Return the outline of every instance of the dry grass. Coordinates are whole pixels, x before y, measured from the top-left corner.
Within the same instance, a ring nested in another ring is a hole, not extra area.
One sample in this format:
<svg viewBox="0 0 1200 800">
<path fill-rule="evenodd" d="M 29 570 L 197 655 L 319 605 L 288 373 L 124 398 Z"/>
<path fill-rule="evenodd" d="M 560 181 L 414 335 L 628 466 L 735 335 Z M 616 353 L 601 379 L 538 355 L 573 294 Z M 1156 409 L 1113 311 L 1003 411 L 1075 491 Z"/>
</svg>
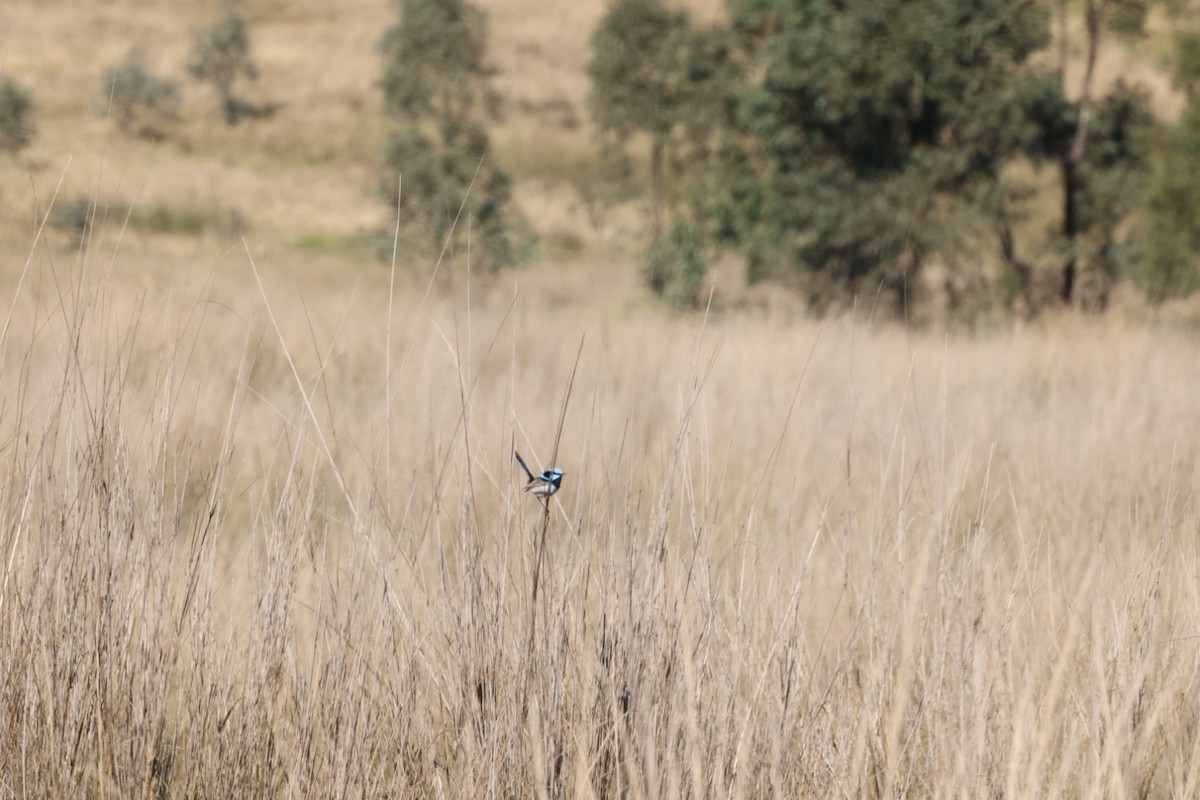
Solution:
<svg viewBox="0 0 1200 800">
<path fill-rule="evenodd" d="M 273 262 L 274 254 L 234 250 L 187 275 L 140 283 L 105 229 L 85 257 L 39 247 L 19 290 L 6 288 L 0 419 L 4 576 L 0 598 L 0 796 L 698 796 L 1195 795 L 1199 595 L 1196 590 L 1196 340 L 1174 331 L 1063 319 L 1053 328 L 950 340 L 847 320 L 817 324 L 786 315 L 671 319 L 631 304 L 620 284 L 587 293 L 552 269 L 488 283 L 470 280 L 460 258 L 426 289 L 402 270 L 390 315 L 388 274 Z M 564 392 L 580 340 L 584 345 L 558 457 L 568 480 L 554 502 L 537 600 L 531 590 L 542 514 L 521 489 L 509 454 L 514 443 L 540 465 L 549 460 Z"/>
<path fill-rule="evenodd" d="M 284 103 L 276 118 L 226 131 L 196 97 L 164 143 L 123 141 L 86 107 L 103 67 L 140 42 L 158 70 L 178 68 L 192 27 L 218 11 L 218 3 L 168 11 L 159 3 L 46 0 L 0 21 L 12 28 L 4 69 L 33 88 L 44 129 L 27 155 L 0 163 L 0 615 L 0 797 L 150 797 L 1187 796 L 1200 794 L 1197 552 L 1197 339 L 1181 325 L 1064 318 L 1036 328 L 948 338 L 851 319 L 808 322 L 789 298 L 727 295 L 708 318 L 668 316 L 644 300 L 631 265 L 589 241 L 570 269 L 552 263 L 497 277 L 469 276 L 460 252 L 428 283 L 429 261 L 401 252 L 396 279 L 341 243 L 387 222 L 370 177 L 378 125 L 372 50 L 389 3 L 262 2 L 254 7 L 264 98 Z M 497 137 L 498 150 L 535 178 L 521 193 L 543 230 L 587 237 L 562 180 L 586 154 L 581 131 L 538 123 L 581 99 L 582 44 L 601 0 L 571 5 L 571 26 L 556 26 L 524 0 L 486 2 L 505 49 L 495 54 L 520 110 Z M 218 224 L 178 237 L 103 216 L 81 255 L 52 230 L 29 246 L 65 172 L 58 200 L 81 196 L 217 220 L 235 208 L 244 214 L 250 251 Z M 541 466 L 550 459 L 566 382 L 584 342 L 557 461 L 567 472 L 539 561 L 540 508 L 520 492 L 512 446 Z M 305 59 L 302 43 L 327 32 L 328 59 Z"/>
</svg>

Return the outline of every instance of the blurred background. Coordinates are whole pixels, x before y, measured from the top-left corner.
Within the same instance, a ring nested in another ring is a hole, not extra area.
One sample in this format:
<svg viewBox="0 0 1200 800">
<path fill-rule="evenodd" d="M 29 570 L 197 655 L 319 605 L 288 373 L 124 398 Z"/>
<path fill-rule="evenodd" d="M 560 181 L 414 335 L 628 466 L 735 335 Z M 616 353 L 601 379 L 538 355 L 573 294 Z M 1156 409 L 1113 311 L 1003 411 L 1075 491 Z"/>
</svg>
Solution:
<svg viewBox="0 0 1200 800">
<path fill-rule="evenodd" d="M 396 243 L 400 269 L 428 277 L 440 256 L 485 275 L 525 269 L 536 285 L 676 309 L 780 306 L 822 315 L 866 303 L 880 318 L 987 325 L 1065 308 L 1145 313 L 1166 305 L 1190 318 L 1186 297 L 1197 287 L 1200 191 L 1195 164 L 1200 116 L 1190 103 L 1200 70 L 1200 23 L 1186 0 L 994 0 L 965 7 L 952 2 L 798 3 L 781 0 L 585 0 L 548 6 L 529 0 L 190 2 L 44 0 L 7 6 L 0 77 L 1 247 L 24 254 L 45 219 L 44 243 L 54 254 L 121 243 L 120 280 L 153 282 L 246 237 L 298 270 L 357 272 L 388 264 Z"/>
</svg>

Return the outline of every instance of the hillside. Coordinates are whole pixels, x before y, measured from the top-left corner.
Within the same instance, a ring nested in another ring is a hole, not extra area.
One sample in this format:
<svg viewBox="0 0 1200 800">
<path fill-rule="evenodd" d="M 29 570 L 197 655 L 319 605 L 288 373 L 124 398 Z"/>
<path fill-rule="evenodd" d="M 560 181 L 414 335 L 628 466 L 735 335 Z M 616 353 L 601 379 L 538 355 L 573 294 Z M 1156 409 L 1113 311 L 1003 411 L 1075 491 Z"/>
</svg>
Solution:
<svg viewBox="0 0 1200 800">
<path fill-rule="evenodd" d="M 228 128 L 220 119 L 212 91 L 186 77 L 186 63 L 195 31 L 222 12 L 222 2 L 191 3 L 179 9 L 148 0 L 98 3 L 48 0 L 19 4 L 4 17 L 5 43 L 0 70 L 26 88 L 35 101 L 38 132 L 32 146 L 16 157 L 0 159 L 0 199 L 7 211 L 0 223 L 0 244 L 16 255 L 28 246 L 38 217 L 62 180 L 57 205 L 97 198 L 108 217 L 98 230 L 120 230 L 128 208 L 136 210 L 121 236 L 122 264 L 135 265 L 145 281 L 146 262 L 169 263 L 182 256 L 207 258 L 244 232 L 257 247 L 282 248 L 292 261 L 353 268 L 378 258 L 368 242 L 391 223 L 377 173 L 387 126 L 380 109 L 378 41 L 397 14 L 388 0 L 357 0 L 333 5 L 307 0 L 250 3 L 245 6 L 259 79 L 241 86 L 248 99 L 277 108 L 272 116 Z M 642 225 L 635 207 L 610 215 L 600 230 L 590 223 L 575 187 L 597 155 L 586 105 L 590 32 L 605 8 L 603 0 L 561 4 L 551 16 L 535 0 L 489 0 L 480 4 L 489 14 L 495 84 L 507 99 L 504 119 L 495 129 L 493 157 L 518 180 L 517 199 L 541 236 L 540 262 L 601 263 L 604 274 L 611 277 L 613 257 L 626 264 L 634 258 Z M 135 50 L 153 73 L 176 80 L 184 93 L 178 119 L 163 126 L 161 140 L 152 142 L 120 133 L 106 117 L 103 72 Z M 1107 47 L 1098 72 L 1101 87 L 1118 77 L 1136 80 L 1152 89 L 1161 115 L 1177 114 L 1179 99 L 1160 68 L 1160 47 Z M 692 0 L 686 5 L 701 21 L 720 15 L 720 0 Z M 722 292 L 740 292 L 738 275 L 721 276 Z M 70 237 L 50 230 L 49 239 L 69 249 Z M 1078 70 L 1080 53 L 1074 45 L 1068 49 Z M 1077 46 L 1079 37 L 1073 20 L 1070 35 Z"/>
<path fill-rule="evenodd" d="M 394 5 L 383 0 L 330 4 L 314 2 L 262 2 L 246 6 L 259 78 L 242 89 L 252 101 L 277 105 L 274 116 L 229 128 L 220 121 L 212 91 L 186 78 L 185 68 L 194 31 L 220 13 L 222 3 L 195 3 L 180 10 L 154 2 L 89 3 L 54 1 L 22 4 L 5 19 L 6 49 L 2 70 L 29 91 L 35 102 L 38 133 L 31 148 L 0 163 L 6 208 L 1 239 L 19 251 L 30 239 L 36 209 L 44 209 L 62 175 L 61 200 L 98 196 L 102 203 L 162 210 L 169 219 L 194 217 L 217 239 L 233 213 L 258 245 L 288 248 L 295 257 L 358 261 L 363 255 L 362 238 L 389 223 L 375 173 L 386 124 L 380 112 L 378 41 L 396 16 Z M 520 202 L 549 241 L 592 237 L 570 187 L 575 172 L 593 156 L 585 113 L 587 34 L 604 7 L 600 0 L 565 5 L 552 19 L 539 12 L 536 3 L 509 0 L 488 4 L 498 87 L 509 97 L 505 118 L 496 135 L 496 156 L 520 181 Z M 103 71 L 137 49 L 152 72 L 178 81 L 184 93 L 179 119 L 165 126 L 161 142 L 124 136 L 104 117 Z M 197 242 L 169 242 L 135 226 L 122 237 L 126 257 L 190 250 Z"/>
</svg>

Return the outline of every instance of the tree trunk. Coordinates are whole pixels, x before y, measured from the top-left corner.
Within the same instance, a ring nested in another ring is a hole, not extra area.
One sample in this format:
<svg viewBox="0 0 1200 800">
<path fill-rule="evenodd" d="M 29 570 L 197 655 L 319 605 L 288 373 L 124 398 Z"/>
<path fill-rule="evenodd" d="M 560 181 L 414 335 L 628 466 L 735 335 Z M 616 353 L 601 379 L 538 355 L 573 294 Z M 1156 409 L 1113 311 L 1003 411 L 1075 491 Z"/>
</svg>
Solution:
<svg viewBox="0 0 1200 800">
<path fill-rule="evenodd" d="M 1060 297 L 1065 305 L 1072 302 L 1077 272 L 1077 263 L 1075 241 L 1078 234 L 1077 206 L 1076 161 L 1068 157 L 1061 164 L 1063 195 L 1063 234 L 1068 244 L 1069 249 L 1063 269 Z"/>
<path fill-rule="evenodd" d="M 1032 290 L 1032 268 L 1030 264 L 1020 259 L 1017 255 L 1015 239 L 1011 226 L 1006 218 L 997 223 L 997 230 L 1000 241 L 1002 257 L 1012 271 L 1016 284 L 1018 297 L 1025 303 L 1027 313 L 1032 314 L 1036 312 Z"/>
<path fill-rule="evenodd" d="M 1072 303 L 1077 275 L 1076 237 L 1080 234 L 1077 215 L 1078 167 L 1083 159 L 1093 105 L 1092 94 L 1101 30 L 1101 7 L 1106 0 L 1086 0 L 1085 17 L 1088 40 L 1086 64 L 1080 95 L 1076 127 L 1069 151 L 1064 155 L 1061 165 L 1063 192 L 1063 234 L 1067 241 L 1068 253 L 1063 272 L 1060 295 L 1063 302 L 1068 305 Z"/>
</svg>

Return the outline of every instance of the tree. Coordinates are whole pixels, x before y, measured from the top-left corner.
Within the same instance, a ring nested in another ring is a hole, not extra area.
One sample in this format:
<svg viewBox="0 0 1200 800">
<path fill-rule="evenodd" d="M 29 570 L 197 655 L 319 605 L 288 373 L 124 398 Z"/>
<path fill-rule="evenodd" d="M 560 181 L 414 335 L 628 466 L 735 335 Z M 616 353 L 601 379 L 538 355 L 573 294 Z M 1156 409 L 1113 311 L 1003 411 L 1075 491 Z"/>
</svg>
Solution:
<svg viewBox="0 0 1200 800">
<path fill-rule="evenodd" d="M 33 105 L 27 93 L 21 89 L 9 78 L 0 79 L 0 147 L 11 153 L 15 153 L 27 146 L 32 139 L 35 129 L 32 119 Z"/>
<path fill-rule="evenodd" d="M 235 10 L 229 13 L 196 35 L 188 68 L 189 72 L 196 80 L 212 84 L 219 96 L 225 120 L 228 125 L 236 125 L 244 118 L 258 112 L 255 107 L 234 93 L 234 83 L 242 76 L 252 80 L 259 75 L 250 55 L 250 39 L 245 21 Z"/>
<path fill-rule="evenodd" d="M 604 151 L 621 153 L 632 138 L 641 134 L 649 139 L 650 204 L 648 245 L 644 257 L 644 274 L 651 289 L 679 306 L 693 305 L 704 274 L 704 260 L 711 249 L 707 229 L 707 203 L 702 188 L 710 183 L 704 171 L 694 169 L 709 160 L 712 138 L 723 116 L 730 69 L 727 32 L 718 28 L 703 30 L 696 27 L 685 12 L 666 9 L 661 0 L 613 0 L 593 35 L 589 73 L 592 83 L 590 105 L 599 130 L 606 138 Z"/>
<path fill-rule="evenodd" d="M 592 84 L 590 103 L 598 128 L 623 143 L 635 133 L 646 133 L 651 139 L 651 228 L 655 238 L 662 230 L 664 162 L 669 137 L 679 122 L 688 91 L 683 76 L 684 51 L 690 23 L 685 12 L 667 10 L 660 0 L 615 0 L 592 35 L 592 57 L 587 68 Z"/>
<path fill-rule="evenodd" d="M 101 100 L 106 114 L 110 109 L 113 118 L 121 130 L 127 133 L 156 137 L 161 122 L 174 116 L 178 107 L 179 97 L 175 84 L 167 79 L 160 79 L 147 70 L 139 53 L 134 51 L 122 62 L 106 70 L 101 89 Z"/>
<path fill-rule="evenodd" d="M 1119 80 L 1095 106 L 1085 139 L 1086 153 L 1075 165 L 1075 229 L 1064 271 L 1062 300 L 1095 310 L 1105 309 L 1112 286 L 1135 266 L 1138 244 L 1121 235 L 1121 223 L 1133 214 L 1148 173 L 1144 141 L 1155 122 L 1151 112 L 1148 92 Z M 1079 269 L 1072 261 L 1088 267 L 1094 279 L 1091 292 L 1081 293 L 1078 287 Z M 1073 269 L 1077 272 L 1074 278 L 1068 274 Z"/>
<path fill-rule="evenodd" d="M 1097 233 L 1103 242 L 1089 254 L 1104 277 L 1098 305 L 1103 308 L 1109 287 L 1121 265 L 1115 258 L 1113 234 L 1117 223 L 1129 212 L 1146 169 L 1135 141 L 1153 122 L 1146 96 L 1123 82 L 1117 82 L 1107 96 L 1096 99 L 1095 68 L 1106 31 L 1131 38 L 1141 35 L 1150 0 L 1084 0 L 1083 7 L 1086 35 L 1085 63 L 1077 100 L 1065 104 L 1067 117 L 1071 120 L 1069 139 L 1064 139 L 1060 114 L 1043 131 L 1044 152 L 1058 164 L 1062 193 L 1061 235 L 1065 252 L 1059 296 L 1065 305 L 1074 302 L 1081 260 L 1088 261 L 1088 234 Z M 1063 84 L 1062 97 L 1066 97 L 1066 1 L 1058 2 L 1062 23 L 1059 75 Z M 1092 151 L 1098 147 L 1103 151 L 1092 158 Z"/>
<path fill-rule="evenodd" d="M 1033 128 L 1020 112 L 1024 94 L 1039 81 L 1029 58 L 1049 41 L 1049 15 L 1033 0 L 928 0 L 917 4 L 901 0 L 730 0 L 730 22 L 749 80 L 734 118 L 742 145 L 725 149 L 729 206 L 724 230 L 746 257 L 751 281 L 771 275 L 795 279 L 819 307 L 861 291 L 885 296 L 902 315 L 923 264 L 935 253 L 950 259 L 968 243 L 958 216 L 966 213 L 981 184 L 997 179 L 1004 165 L 1019 155 Z"/>
<path fill-rule="evenodd" d="M 491 161 L 486 123 L 498 118 L 500 99 L 490 84 L 492 72 L 486 61 L 486 16 L 466 0 L 400 0 L 401 21 L 386 33 L 382 43 L 385 62 L 382 86 L 386 111 L 397 121 L 384 157 L 389 172 L 383 183 L 384 195 L 396 203 L 398 179 L 402 176 L 401 219 L 407 229 L 424 231 L 436 249 L 452 235 L 465 236 L 468 219 L 485 268 L 494 269 L 515 265 L 528 258 L 533 246 L 533 233 L 512 202 L 512 184 L 508 175 Z"/>
</svg>

